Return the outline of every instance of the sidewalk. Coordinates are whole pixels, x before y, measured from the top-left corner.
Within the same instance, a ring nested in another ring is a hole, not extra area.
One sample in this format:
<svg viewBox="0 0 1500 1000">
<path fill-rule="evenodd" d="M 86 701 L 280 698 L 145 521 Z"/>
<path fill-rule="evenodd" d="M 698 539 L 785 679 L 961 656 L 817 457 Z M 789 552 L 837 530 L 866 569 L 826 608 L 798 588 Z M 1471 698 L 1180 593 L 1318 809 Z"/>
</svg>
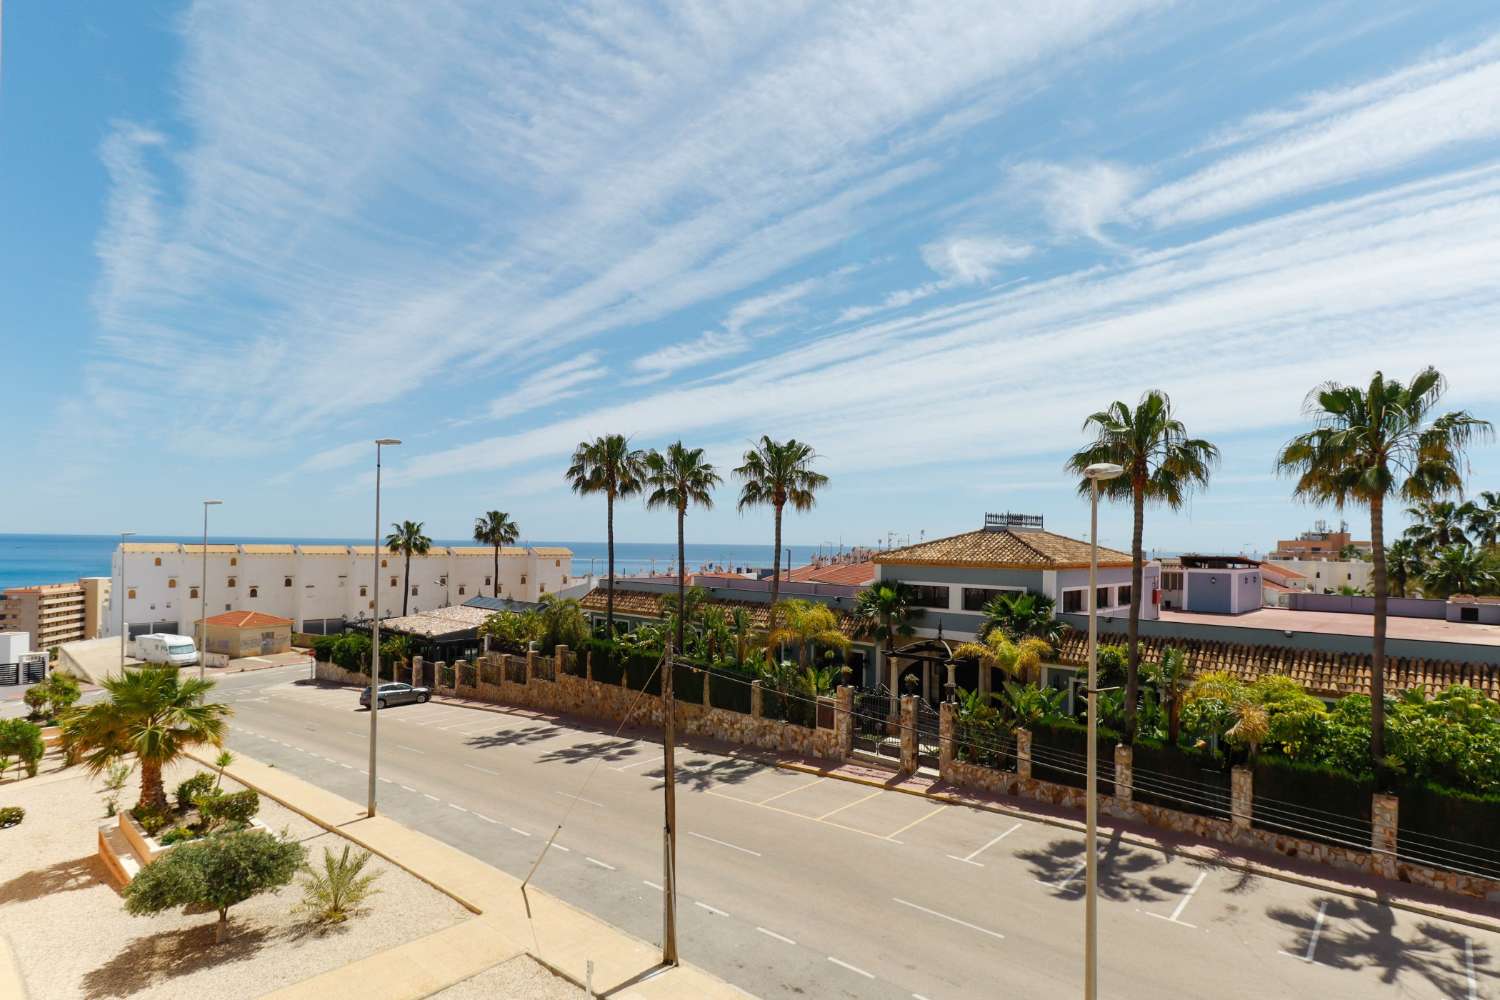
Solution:
<svg viewBox="0 0 1500 1000">
<path fill-rule="evenodd" d="M 530 919 L 520 892 L 520 880 L 435 839 L 382 816 L 366 819 L 364 807 L 240 754 L 227 773 L 249 787 L 413 874 L 481 916 L 272 994 L 278 1000 L 414 1000 L 465 979 L 525 951 L 576 983 L 584 983 L 587 962 L 593 960 L 595 992 L 624 1000 L 738 1000 L 749 995 L 693 966 L 660 969 L 660 950 L 535 888 L 528 888 Z"/>
</svg>

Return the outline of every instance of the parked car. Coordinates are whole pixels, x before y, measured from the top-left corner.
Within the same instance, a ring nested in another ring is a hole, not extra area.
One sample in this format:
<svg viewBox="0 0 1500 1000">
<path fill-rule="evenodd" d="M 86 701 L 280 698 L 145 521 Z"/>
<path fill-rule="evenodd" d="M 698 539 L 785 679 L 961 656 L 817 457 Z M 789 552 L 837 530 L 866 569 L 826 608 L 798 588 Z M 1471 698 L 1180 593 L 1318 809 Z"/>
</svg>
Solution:
<svg viewBox="0 0 1500 1000">
<path fill-rule="evenodd" d="M 395 705 L 406 703 L 426 703 L 430 697 L 430 688 L 410 685 L 405 683 L 394 682 L 380 684 L 377 706 L 382 709 Z M 359 701 L 361 706 L 368 708 L 370 703 L 370 690 L 366 687 L 361 692 Z"/>
</svg>

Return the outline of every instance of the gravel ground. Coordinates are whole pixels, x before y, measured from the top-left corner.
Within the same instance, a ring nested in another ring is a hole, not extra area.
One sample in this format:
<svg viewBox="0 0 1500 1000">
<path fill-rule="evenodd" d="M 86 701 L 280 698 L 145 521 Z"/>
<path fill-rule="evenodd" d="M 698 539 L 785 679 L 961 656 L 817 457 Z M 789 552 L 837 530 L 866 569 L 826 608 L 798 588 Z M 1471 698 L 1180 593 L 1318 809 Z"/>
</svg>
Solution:
<svg viewBox="0 0 1500 1000">
<path fill-rule="evenodd" d="M 431 995 L 428 1000 L 579 1000 L 583 995 L 583 991 L 565 979 L 558 976 L 528 955 L 519 955 L 509 960 L 496 965 L 473 977 Z"/>
<path fill-rule="evenodd" d="M 31 996 L 48 1000 L 199 997 L 230 1000 L 257 996 L 451 925 L 470 915 L 458 903 L 377 857 L 365 870 L 382 872 L 366 913 L 337 928 L 322 931 L 291 910 L 301 899 L 300 879 L 277 893 L 254 898 L 231 909 L 228 941 L 213 945 L 216 914 L 171 911 L 150 917 L 130 917 L 97 854 L 97 827 L 104 815 L 102 784 L 79 770 L 77 778 L 28 788 L 26 782 L 0 786 L 0 805 L 19 804 L 27 810 L 23 824 L 0 832 L 0 913 Z M 259 817 L 272 831 L 285 831 L 308 847 L 310 859 L 321 859 L 323 846 L 339 851 L 346 842 L 263 797 Z M 168 791 L 199 767 L 192 765 L 171 769 L 165 778 Z M 132 805 L 139 791 L 133 775 L 121 802 Z"/>
</svg>

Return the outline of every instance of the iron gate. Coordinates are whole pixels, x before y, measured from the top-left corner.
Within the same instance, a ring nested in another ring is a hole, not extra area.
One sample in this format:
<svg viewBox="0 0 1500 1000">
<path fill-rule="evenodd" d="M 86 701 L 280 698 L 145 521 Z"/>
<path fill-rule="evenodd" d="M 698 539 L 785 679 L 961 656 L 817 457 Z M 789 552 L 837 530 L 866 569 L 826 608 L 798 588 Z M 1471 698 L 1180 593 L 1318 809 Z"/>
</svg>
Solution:
<svg viewBox="0 0 1500 1000">
<path fill-rule="evenodd" d="M 863 689 L 855 692 L 853 711 L 853 738 L 854 750 L 898 761 L 900 757 L 899 719 L 895 714 L 897 703 L 889 688 L 882 685 L 873 689 Z"/>
<path fill-rule="evenodd" d="M 940 713 L 924 699 L 918 698 L 916 705 L 916 722 L 918 753 L 917 766 L 938 770 L 940 763 Z"/>
</svg>

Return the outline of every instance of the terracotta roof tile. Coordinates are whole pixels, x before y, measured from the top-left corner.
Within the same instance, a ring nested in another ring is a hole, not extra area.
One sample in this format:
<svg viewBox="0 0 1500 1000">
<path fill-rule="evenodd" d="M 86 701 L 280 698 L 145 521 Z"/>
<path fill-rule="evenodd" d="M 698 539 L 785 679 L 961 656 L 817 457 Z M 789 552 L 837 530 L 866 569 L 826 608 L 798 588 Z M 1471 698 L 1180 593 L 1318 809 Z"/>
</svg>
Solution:
<svg viewBox="0 0 1500 1000">
<path fill-rule="evenodd" d="M 872 562 L 850 563 L 816 566 L 811 565 L 799 567 L 791 571 L 790 579 L 795 582 L 812 582 L 848 586 L 861 586 L 871 583 L 875 577 L 875 564 Z"/>
<path fill-rule="evenodd" d="M 615 593 L 615 613 L 635 617 L 662 618 L 659 602 L 663 596 L 676 596 L 667 592 L 627 590 L 616 586 Z M 710 598 L 706 604 L 729 611 L 742 607 L 749 612 L 751 628 L 764 630 L 767 626 L 768 604 L 761 602 Z M 607 588 L 598 587 L 593 589 L 579 601 L 585 611 L 604 613 L 607 608 Z M 846 612 L 834 608 L 840 631 L 849 636 L 853 636 L 853 618 Z"/>
<path fill-rule="evenodd" d="M 1011 569 L 1046 569 L 1087 568 L 1090 560 L 1090 545 L 1086 542 L 1045 531 L 982 530 L 982 529 L 875 554 L 873 562 L 883 565 L 902 565 L 972 567 Z M 1130 566 L 1132 557 L 1127 553 L 1100 547 L 1098 565 L 1108 567 Z"/>
<path fill-rule="evenodd" d="M 206 621 L 209 625 L 239 628 L 287 626 L 294 624 L 292 620 L 256 611 L 231 611 L 209 617 Z"/>
</svg>

